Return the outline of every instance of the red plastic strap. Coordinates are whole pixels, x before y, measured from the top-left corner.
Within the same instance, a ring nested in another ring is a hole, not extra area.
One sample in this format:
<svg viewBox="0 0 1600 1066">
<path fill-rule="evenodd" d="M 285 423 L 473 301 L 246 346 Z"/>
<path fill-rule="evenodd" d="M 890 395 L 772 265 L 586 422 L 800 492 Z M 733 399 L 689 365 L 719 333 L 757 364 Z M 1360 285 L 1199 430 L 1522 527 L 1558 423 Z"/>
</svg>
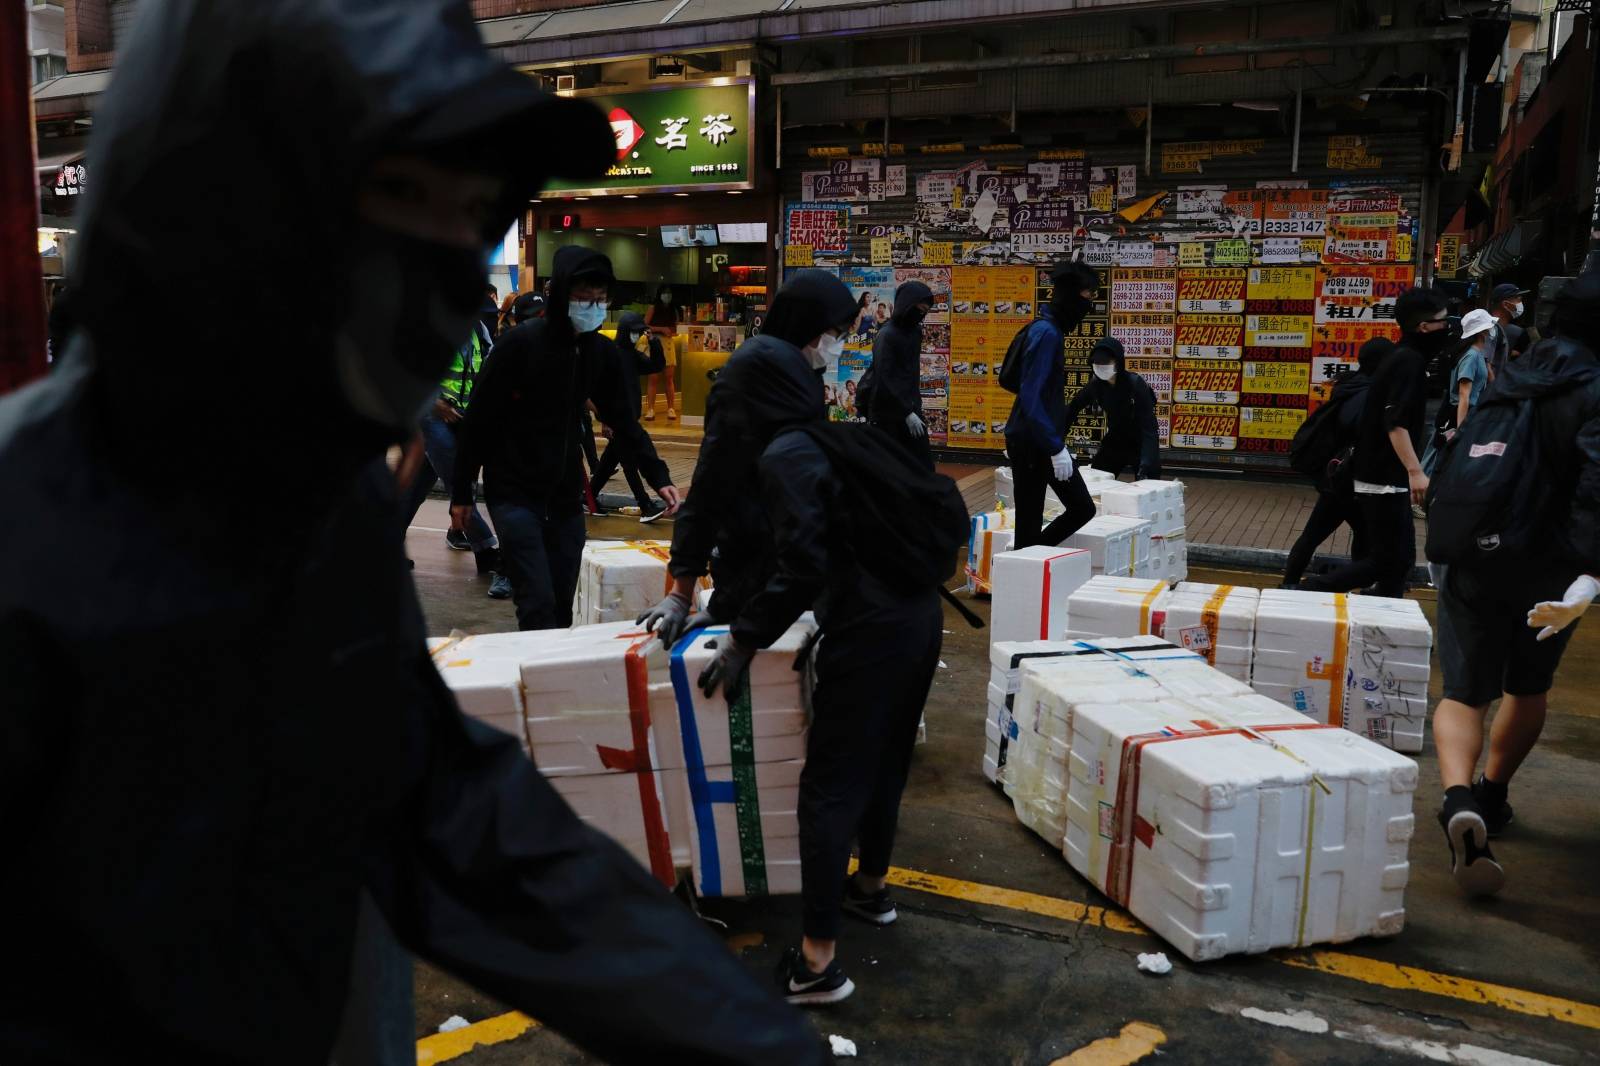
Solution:
<svg viewBox="0 0 1600 1066">
<path fill-rule="evenodd" d="M 596 746 L 602 762 L 609 769 L 628 770 L 634 773 L 637 782 L 652 875 L 669 889 L 677 883 L 669 839 L 660 802 L 656 793 L 649 753 L 650 725 L 648 666 L 641 650 L 655 638 L 648 637 L 629 647 L 625 662 L 633 751 L 625 753 Z"/>
</svg>

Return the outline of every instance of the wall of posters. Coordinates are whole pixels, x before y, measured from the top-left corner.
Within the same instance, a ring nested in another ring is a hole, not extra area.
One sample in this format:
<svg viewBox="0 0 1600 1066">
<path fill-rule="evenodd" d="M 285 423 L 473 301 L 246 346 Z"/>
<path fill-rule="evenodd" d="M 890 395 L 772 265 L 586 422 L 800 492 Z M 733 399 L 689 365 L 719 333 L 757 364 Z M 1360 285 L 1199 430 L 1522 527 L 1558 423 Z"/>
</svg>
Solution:
<svg viewBox="0 0 1600 1066">
<path fill-rule="evenodd" d="M 1035 270 L 1024 267 L 957 267 L 951 270 L 949 423 L 947 441 L 950 446 L 1003 450 L 1004 428 L 1013 398 L 995 379 L 1011 338 L 1033 319 L 1036 296 Z"/>
</svg>

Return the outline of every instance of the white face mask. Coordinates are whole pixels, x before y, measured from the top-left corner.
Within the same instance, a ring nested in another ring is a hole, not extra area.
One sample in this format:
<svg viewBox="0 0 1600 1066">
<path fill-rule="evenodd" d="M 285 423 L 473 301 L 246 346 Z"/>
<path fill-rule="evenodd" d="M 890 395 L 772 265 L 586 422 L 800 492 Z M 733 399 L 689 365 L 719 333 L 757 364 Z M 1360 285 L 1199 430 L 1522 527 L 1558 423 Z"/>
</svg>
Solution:
<svg viewBox="0 0 1600 1066">
<path fill-rule="evenodd" d="M 664 305 L 670 305 L 672 300 L 672 294 L 669 292 L 659 294 L 658 298 L 659 302 Z"/>
<path fill-rule="evenodd" d="M 1092 365 L 1092 370 L 1096 377 L 1103 381 L 1110 381 L 1114 378 L 1116 371 L 1115 363 L 1109 363 L 1103 364 L 1097 363 Z"/>
<path fill-rule="evenodd" d="M 1518 318 L 1522 316 L 1524 312 L 1524 305 L 1520 300 L 1518 302 L 1512 305 L 1510 309 L 1513 318 Z"/>
<path fill-rule="evenodd" d="M 821 369 L 831 362 L 836 362 L 843 350 L 844 344 L 844 337 L 825 333 L 818 341 L 816 346 L 802 349 L 812 369 Z"/>
</svg>

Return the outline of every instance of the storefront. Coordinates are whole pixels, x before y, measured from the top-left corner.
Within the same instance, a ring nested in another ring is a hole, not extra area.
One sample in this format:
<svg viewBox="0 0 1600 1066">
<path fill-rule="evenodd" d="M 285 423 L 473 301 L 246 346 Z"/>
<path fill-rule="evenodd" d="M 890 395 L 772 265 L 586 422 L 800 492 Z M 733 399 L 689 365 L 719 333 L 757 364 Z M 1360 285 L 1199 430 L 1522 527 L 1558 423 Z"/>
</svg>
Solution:
<svg viewBox="0 0 1600 1066">
<path fill-rule="evenodd" d="M 1424 190 L 1419 136 L 1403 128 L 1302 138 L 1298 147 L 1282 136 L 1145 141 L 1131 121 L 1122 139 L 1099 134 L 1095 147 L 1072 146 L 1067 120 L 1042 120 L 1011 135 L 942 133 L 920 143 L 907 124 L 904 143 L 785 139 L 783 228 L 785 269 L 816 266 L 835 270 L 860 298 L 862 314 L 829 381 L 834 418 L 851 415 L 855 385 L 870 362 L 871 342 L 899 284 L 915 277 L 937 294 L 924 328 L 923 401 L 933 442 L 949 452 L 998 454 L 1012 399 L 996 379 L 1007 344 L 1051 296 L 1044 267 L 1065 257 L 1078 257 L 1100 270 L 1103 300 L 1066 344 L 1069 394 L 1088 381 L 1087 354 L 1101 336 L 1117 338 L 1128 362 L 1155 390 L 1161 445 L 1170 465 L 1283 467 L 1292 435 L 1371 336 L 1395 336 L 1393 300 L 1415 281 Z M 1073 430 L 1079 449 L 1089 448 L 1104 430 L 1099 414 L 1089 414 Z"/>
<path fill-rule="evenodd" d="M 617 162 L 603 178 L 591 184 L 565 183 L 546 190 L 531 204 L 526 220 L 527 262 L 541 284 L 549 277 L 556 249 L 573 243 L 605 252 L 618 280 L 611 293 L 608 328 L 630 310 L 672 327 L 672 398 L 661 380 L 657 382 L 652 433 L 670 429 L 669 402 L 680 426 L 695 435 L 703 424 L 706 396 L 719 368 L 765 314 L 774 255 L 769 223 L 775 212 L 774 191 L 758 176 L 756 91 L 753 79 L 728 77 L 630 92 L 575 92 L 608 113 L 617 141 Z"/>
</svg>

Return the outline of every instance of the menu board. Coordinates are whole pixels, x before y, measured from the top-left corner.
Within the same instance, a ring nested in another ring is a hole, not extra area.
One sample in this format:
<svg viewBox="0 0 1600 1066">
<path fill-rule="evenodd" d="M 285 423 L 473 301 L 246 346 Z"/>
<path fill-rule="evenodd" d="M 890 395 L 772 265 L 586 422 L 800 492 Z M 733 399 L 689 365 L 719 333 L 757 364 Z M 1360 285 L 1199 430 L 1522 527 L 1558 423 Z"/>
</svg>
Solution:
<svg viewBox="0 0 1600 1066">
<path fill-rule="evenodd" d="M 947 443 L 953 447 L 1004 449 L 1004 429 L 1013 397 L 997 383 L 997 375 L 1006 350 L 1017 331 L 1027 326 L 1033 317 L 1036 294 L 1036 276 L 1033 267 L 972 267 L 958 266 L 951 269 L 950 386 Z"/>
</svg>

